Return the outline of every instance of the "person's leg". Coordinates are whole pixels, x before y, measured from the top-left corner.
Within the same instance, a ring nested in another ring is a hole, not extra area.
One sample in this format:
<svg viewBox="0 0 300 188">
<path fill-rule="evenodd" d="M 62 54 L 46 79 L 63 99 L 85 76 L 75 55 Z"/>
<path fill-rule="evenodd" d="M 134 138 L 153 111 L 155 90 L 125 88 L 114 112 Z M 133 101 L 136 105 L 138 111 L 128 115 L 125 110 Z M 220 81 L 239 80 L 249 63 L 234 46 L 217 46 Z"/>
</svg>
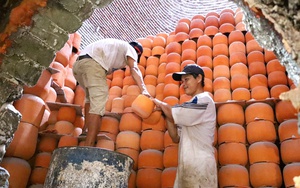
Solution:
<svg viewBox="0 0 300 188">
<path fill-rule="evenodd" d="M 86 108 L 85 111 L 86 112 L 85 117 L 85 126 L 84 126 L 87 130 L 87 136 L 85 142 L 85 146 L 94 146 L 97 136 L 99 128 L 99 126 L 101 122 L 101 116 L 97 114 L 93 114 L 89 113 L 90 108 L 90 104 L 88 103 L 86 103 L 85 108 Z"/>
</svg>

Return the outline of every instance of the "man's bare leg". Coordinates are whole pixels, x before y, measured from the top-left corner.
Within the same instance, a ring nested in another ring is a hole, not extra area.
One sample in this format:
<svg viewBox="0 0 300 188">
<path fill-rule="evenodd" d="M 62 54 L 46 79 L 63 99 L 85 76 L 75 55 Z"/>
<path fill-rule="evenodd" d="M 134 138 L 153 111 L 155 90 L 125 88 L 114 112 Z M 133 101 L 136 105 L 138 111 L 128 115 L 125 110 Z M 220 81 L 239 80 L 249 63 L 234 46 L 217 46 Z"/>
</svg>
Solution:
<svg viewBox="0 0 300 188">
<path fill-rule="evenodd" d="M 86 108 L 85 111 L 86 112 L 85 119 L 85 128 L 87 128 L 87 136 L 85 142 L 85 146 L 95 146 L 95 143 L 99 129 L 99 127 L 101 120 L 101 116 L 96 114 L 90 114 L 89 112 L 89 108 L 90 106 L 86 104 L 85 107 Z"/>
</svg>

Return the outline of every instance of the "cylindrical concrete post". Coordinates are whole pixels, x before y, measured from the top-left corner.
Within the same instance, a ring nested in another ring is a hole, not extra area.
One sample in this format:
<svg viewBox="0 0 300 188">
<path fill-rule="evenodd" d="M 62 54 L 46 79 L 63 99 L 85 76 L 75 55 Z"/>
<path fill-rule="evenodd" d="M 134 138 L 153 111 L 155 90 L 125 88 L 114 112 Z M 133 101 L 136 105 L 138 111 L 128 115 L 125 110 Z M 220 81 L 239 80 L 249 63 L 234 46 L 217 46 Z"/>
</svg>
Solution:
<svg viewBox="0 0 300 188">
<path fill-rule="evenodd" d="M 53 151 L 51 162 L 44 185 L 44 188 L 52 188 L 54 187 L 59 188 L 66 187 L 79 188 L 88 187 L 92 188 L 101 187 L 107 187 L 124 188 L 128 186 L 128 179 L 131 172 L 132 167 L 133 163 L 133 159 L 132 159 L 126 155 L 120 153 L 93 147 L 62 147 L 57 149 Z"/>
</svg>

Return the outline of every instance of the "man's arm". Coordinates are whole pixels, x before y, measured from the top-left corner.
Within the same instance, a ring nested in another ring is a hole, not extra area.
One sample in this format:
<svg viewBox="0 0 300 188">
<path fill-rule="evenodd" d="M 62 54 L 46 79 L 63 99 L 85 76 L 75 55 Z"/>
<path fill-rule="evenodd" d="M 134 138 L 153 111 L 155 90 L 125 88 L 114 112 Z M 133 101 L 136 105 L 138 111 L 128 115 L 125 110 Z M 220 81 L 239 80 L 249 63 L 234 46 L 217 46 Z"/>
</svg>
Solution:
<svg viewBox="0 0 300 188">
<path fill-rule="evenodd" d="M 173 142 L 176 143 L 178 143 L 180 137 L 179 137 L 176 124 L 174 124 L 174 121 L 172 113 L 172 106 L 157 99 L 152 99 L 152 100 L 156 105 L 157 107 L 161 109 L 166 117 L 167 124 L 167 128 L 170 136 L 171 137 Z"/>
<path fill-rule="evenodd" d="M 147 96 L 151 97 L 151 96 L 148 91 L 144 83 L 143 79 L 142 74 L 137 65 L 137 63 L 135 63 L 135 60 L 128 56 L 127 59 L 128 65 L 130 69 L 131 73 L 132 76 L 136 83 L 140 89 L 141 93 Z"/>
</svg>

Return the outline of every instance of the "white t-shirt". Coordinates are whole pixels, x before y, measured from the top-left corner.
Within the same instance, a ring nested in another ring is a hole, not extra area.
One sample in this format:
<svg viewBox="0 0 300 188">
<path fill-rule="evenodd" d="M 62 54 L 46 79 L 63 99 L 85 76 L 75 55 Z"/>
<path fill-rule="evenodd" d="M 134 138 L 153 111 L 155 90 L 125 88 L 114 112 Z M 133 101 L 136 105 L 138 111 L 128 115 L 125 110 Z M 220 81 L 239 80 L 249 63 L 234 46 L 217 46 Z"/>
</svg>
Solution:
<svg viewBox="0 0 300 188">
<path fill-rule="evenodd" d="M 172 113 L 175 123 L 178 128 L 178 133 L 180 137 L 179 150 L 179 157 L 177 173 L 174 188 L 186 188 L 203 187 L 216 188 L 218 187 L 216 162 L 215 160 L 213 144 L 216 125 L 216 111 L 214 102 L 208 93 L 204 92 L 197 95 L 188 102 L 181 105 L 174 106 L 172 109 Z"/>
<path fill-rule="evenodd" d="M 124 68 L 127 64 L 127 56 L 131 57 L 132 58 L 137 62 L 137 54 L 135 50 L 128 42 L 117 39 L 107 38 L 109 39 L 103 39 L 90 44 L 83 49 L 79 55 L 83 55 L 88 54 L 106 70 L 108 71 L 108 73 L 112 72 L 112 69 L 117 69 Z"/>
</svg>

